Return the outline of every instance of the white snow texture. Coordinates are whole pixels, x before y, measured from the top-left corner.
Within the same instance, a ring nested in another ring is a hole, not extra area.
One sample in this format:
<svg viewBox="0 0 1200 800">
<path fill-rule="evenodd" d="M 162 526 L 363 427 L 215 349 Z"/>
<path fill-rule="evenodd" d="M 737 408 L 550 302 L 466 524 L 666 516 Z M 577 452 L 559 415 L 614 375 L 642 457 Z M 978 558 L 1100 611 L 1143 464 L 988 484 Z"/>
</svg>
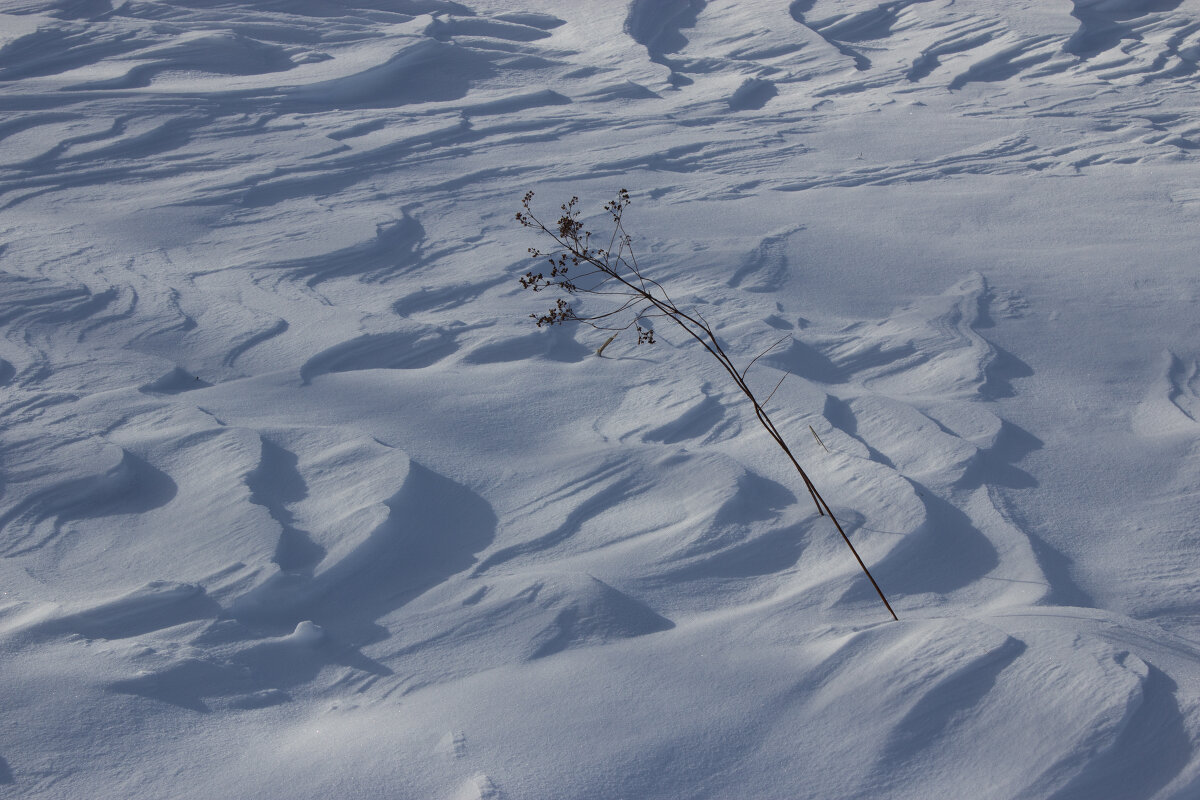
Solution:
<svg viewBox="0 0 1200 800">
<path fill-rule="evenodd" d="M 371 799 L 1194 800 L 1200 793 L 1200 70 L 1199 0 L 0 0 L 0 796 L 20 798 Z M 589 329 L 532 325 L 548 298 L 517 286 L 541 241 L 513 220 L 527 189 L 545 218 L 578 194 L 588 227 L 605 231 L 602 204 L 623 187 L 634 199 L 625 219 L 641 264 L 682 306 L 702 313 L 740 365 L 784 337 L 747 375 L 764 395 L 786 374 L 768 409 L 898 612 L 893 622 L 838 535 L 715 360 L 663 320 L 652 347 Z"/>
</svg>

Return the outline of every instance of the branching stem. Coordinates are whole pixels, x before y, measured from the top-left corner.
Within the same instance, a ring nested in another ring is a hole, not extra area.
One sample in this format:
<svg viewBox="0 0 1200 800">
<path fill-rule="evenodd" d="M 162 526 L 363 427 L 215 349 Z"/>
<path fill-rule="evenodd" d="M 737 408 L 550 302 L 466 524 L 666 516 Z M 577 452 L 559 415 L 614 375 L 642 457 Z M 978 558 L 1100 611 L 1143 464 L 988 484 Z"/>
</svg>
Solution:
<svg viewBox="0 0 1200 800">
<path fill-rule="evenodd" d="M 527 192 L 522 203 L 524 211 L 516 214 L 517 221 L 548 236 L 558 247 L 550 253 L 530 248 L 532 258 L 545 258 L 550 267 L 549 275 L 529 271 L 520 280 L 522 287 L 536 291 L 557 287 L 569 297 L 591 295 L 621 298 L 617 308 L 599 314 L 583 315 L 567 300 L 560 297 L 546 314 L 531 314 L 539 326 L 575 322 L 614 333 L 636 327 L 639 343 L 654 343 L 654 331 L 648 319 L 668 318 L 702 346 L 718 362 L 752 406 L 757 420 L 788 458 L 809 491 L 819 515 L 829 517 L 894 620 L 899 618 L 830 508 L 763 407 L 768 401 L 760 402 L 745 378 L 751 366 L 787 338 L 781 339 L 757 355 L 740 372 L 719 341 L 712 327 L 696 310 L 688 313 L 677 307 L 660 283 L 644 275 L 634 255 L 631 236 L 624 229 L 622 216 L 631 201 L 628 192 L 622 189 L 616 199 L 605 205 L 614 223 L 607 249 L 590 247 L 591 233 L 583 229 L 576 197 L 561 206 L 562 214 L 553 227 L 546 226 L 529 207 L 534 193 Z M 618 317 L 628 311 L 630 320 L 621 326 Z M 585 267 L 582 275 L 570 275 L 571 268 Z M 598 354 L 613 340 L 610 336 Z"/>
</svg>

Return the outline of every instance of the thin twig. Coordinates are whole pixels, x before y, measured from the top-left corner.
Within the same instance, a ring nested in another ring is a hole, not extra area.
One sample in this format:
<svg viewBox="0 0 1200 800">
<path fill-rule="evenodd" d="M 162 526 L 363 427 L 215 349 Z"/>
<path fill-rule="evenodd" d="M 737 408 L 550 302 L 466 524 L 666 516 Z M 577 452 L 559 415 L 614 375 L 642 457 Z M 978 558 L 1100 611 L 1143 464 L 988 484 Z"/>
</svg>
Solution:
<svg viewBox="0 0 1200 800">
<path fill-rule="evenodd" d="M 829 447 L 825 446 L 823 442 L 815 430 L 812 425 L 809 425 L 809 429 L 819 445 L 823 447 L 828 454 L 830 452 Z"/>
<path fill-rule="evenodd" d="M 604 349 L 616 338 L 618 334 L 614 333 L 597 349 L 596 354 L 598 356 L 602 356 Z"/>
<path fill-rule="evenodd" d="M 790 373 L 785 372 L 776 385 L 772 390 L 765 400 L 763 401 L 762 405 L 765 406 L 768 404 L 776 391 L 782 384 L 786 378 Z"/>
<path fill-rule="evenodd" d="M 750 367 L 761 358 L 766 355 L 785 341 L 791 335 L 785 335 L 754 357 L 741 372 L 741 377 L 744 379 Z"/>
</svg>

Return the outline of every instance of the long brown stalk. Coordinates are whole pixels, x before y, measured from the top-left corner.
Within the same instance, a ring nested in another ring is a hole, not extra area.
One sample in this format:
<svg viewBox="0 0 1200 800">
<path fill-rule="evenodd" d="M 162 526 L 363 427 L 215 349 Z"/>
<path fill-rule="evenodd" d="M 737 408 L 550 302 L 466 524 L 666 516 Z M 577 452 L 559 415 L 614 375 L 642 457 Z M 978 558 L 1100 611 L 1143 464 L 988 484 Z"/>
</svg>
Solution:
<svg viewBox="0 0 1200 800">
<path fill-rule="evenodd" d="M 637 328 L 639 343 L 654 343 L 654 332 L 649 320 L 668 318 L 702 346 L 720 364 L 752 406 L 757 420 L 793 465 L 811 495 L 819 515 L 829 517 L 894 620 L 899 618 L 831 509 L 793 453 L 745 378 L 750 367 L 777 344 L 760 353 L 740 372 L 719 341 L 711 326 L 696 312 L 687 313 L 674 304 L 663 286 L 643 273 L 634 254 L 631 239 L 622 224 L 623 211 L 631 203 L 628 193 L 622 189 L 615 200 L 605 205 L 614 222 L 607 248 L 591 247 L 591 232 L 582 229 L 576 197 L 561 206 L 562 215 L 551 229 L 531 211 L 532 191 L 524 195 L 523 211 L 516 214 L 517 221 L 550 237 L 558 247 L 553 253 L 530 248 L 532 258 L 545 258 L 550 267 L 549 275 L 529 271 L 521 279 L 521 285 L 536 292 L 555 287 L 570 295 L 596 295 L 613 299 L 617 307 L 599 314 L 583 315 L 567 300 L 560 297 L 546 314 L 531 314 L 539 326 L 578 322 L 616 334 L 631 327 Z"/>
</svg>

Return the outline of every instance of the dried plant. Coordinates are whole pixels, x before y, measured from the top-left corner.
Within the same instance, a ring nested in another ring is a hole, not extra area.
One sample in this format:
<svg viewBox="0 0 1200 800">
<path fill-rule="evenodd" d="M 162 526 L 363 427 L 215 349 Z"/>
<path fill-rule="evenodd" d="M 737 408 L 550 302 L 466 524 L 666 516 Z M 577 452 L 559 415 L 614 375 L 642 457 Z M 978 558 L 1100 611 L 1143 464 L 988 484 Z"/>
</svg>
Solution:
<svg viewBox="0 0 1200 800">
<path fill-rule="evenodd" d="M 696 311 L 684 312 L 672 300 L 663 285 L 646 275 L 637 260 L 631 238 L 623 226 L 623 214 L 632 202 L 629 193 L 623 189 L 603 208 L 611 216 L 612 229 L 603 247 L 593 246 L 593 236 L 580 219 L 578 196 L 559 206 L 561 213 L 553 226 L 547 226 L 531 209 L 534 192 L 527 192 L 515 220 L 554 241 L 551 251 L 529 248 L 530 257 L 545 263 L 540 272 L 529 271 L 519 279 L 521 286 L 534 292 L 556 290 L 561 293 L 545 313 L 530 315 L 539 327 L 575 322 L 613 333 L 597 351 L 599 355 L 620 332 L 635 329 L 638 345 L 655 343 L 654 322 L 668 319 L 697 341 L 722 367 L 751 405 L 758 421 L 794 466 L 811 495 L 819 515 L 829 517 L 894 620 L 898 617 L 830 508 L 809 477 L 764 408 L 783 381 L 783 377 L 762 402 L 745 379 L 749 368 L 779 343 L 759 353 L 739 371 L 706 320 Z M 583 312 L 582 297 L 596 297 L 610 302 L 601 310 Z"/>
</svg>

